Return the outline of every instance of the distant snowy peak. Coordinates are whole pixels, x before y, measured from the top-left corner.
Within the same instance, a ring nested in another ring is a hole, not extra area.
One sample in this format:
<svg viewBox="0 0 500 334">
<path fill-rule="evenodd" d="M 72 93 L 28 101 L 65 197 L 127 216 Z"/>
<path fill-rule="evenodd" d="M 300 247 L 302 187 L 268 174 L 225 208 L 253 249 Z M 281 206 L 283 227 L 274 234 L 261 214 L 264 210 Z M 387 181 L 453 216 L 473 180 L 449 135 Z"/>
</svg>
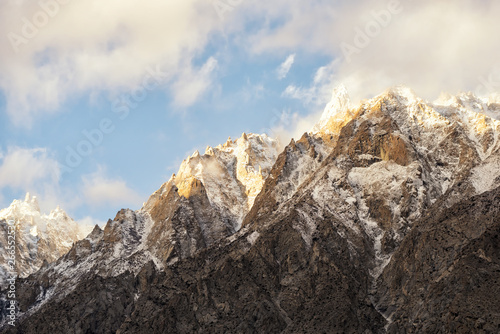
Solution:
<svg viewBox="0 0 500 334">
<path fill-rule="evenodd" d="M 80 225 L 67 215 L 65 211 L 58 207 L 49 214 L 42 214 L 37 200 L 36 196 L 31 196 L 28 192 L 24 200 L 14 200 L 11 205 L 7 208 L 0 210 L 0 221 L 6 221 L 14 220 L 16 227 L 16 244 L 18 251 L 17 265 L 16 270 L 20 276 L 27 276 L 40 268 L 44 261 L 51 262 L 55 260 L 68 251 L 74 242 L 84 238 L 91 231 L 90 227 Z M 7 268 L 4 266 L 0 268 L 0 277 L 6 274 Z M 0 238 L 0 243 L 7 244 L 5 238 L 4 232 Z M 6 225 L 2 224 L 2 229 L 6 229 Z M 6 261 L 1 262 L 6 264 Z"/>
<path fill-rule="evenodd" d="M 31 197 L 29 192 L 28 192 L 25 197 L 25 199 L 24 203 L 30 205 L 33 210 L 40 212 L 40 209 L 38 201 L 36 196 Z"/>
<path fill-rule="evenodd" d="M 19 200 L 14 200 L 8 208 L 0 210 L 0 219 L 8 220 L 9 219 L 15 220 L 19 225 L 37 225 L 39 231 L 45 231 L 48 226 L 59 226 L 60 223 L 63 229 L 79 230 L 80 238 L 85 237 L 92 229 L 92 227 L 77 224 L 65 211 L 58 206 L 48 214 L 42 214 L 36 196 L 31 196 L 29 192 L 25 196 L 25 201 Z"/>
<path fill-rule="evenodd" d="M 4 209 L 0 210 L 0 219 L 4 219 L 8 218 L 12 219 L 17 218 L 23 219 L 21 218 L 27 216 L 33 217 L 41 215 L 39 206 L 38 201 L 36 196 L 31 197 L 29 192 L 27 193 L 24 201 L 20 200 L 14 200 L 9 207 Z"/>
<path fill-rule="evenodd" d="M 61 209 L 60 206 L 57 206 L 56 209 L 52 210 L 48 216 L 51 219 L 64 220 L 64 221 L 68 220 L 72 220 L 71 219 L 64 210 Z"/>
</svg>

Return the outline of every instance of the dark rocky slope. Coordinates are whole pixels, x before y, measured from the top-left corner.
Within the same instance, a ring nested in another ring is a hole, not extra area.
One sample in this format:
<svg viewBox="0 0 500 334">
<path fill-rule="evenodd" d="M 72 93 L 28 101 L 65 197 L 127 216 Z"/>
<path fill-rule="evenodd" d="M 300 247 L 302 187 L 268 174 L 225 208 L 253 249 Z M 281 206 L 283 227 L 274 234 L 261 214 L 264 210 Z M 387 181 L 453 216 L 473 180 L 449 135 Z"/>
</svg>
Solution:
<svg viewBox="0 0 500 334">
<path fill-rule="evenodd" d="M 114 278 L 88 277 L 70 294 L 60 301 L 48 303 L 26 321 L 8 333 L 191 333 L 221 332 L 262 333 L 308 333 L 317 332 L 340 333 L 383 333 L 386 322 L 375 309 L 368 294 L 370 280 L 366 264 L 371 255 L 361 240 L 357 247 L 367 252 L 353 257 L 346 239 L 339 236 L 337 226 L 343 226 L 332 217 L 325 217 L 312 235 L 312 243 L 309 248 L 292 224 L 300 220 L 295 207 L 278 218 L 279 222 L 259 232 L 260 236 L 252 246 L 251 229 L 234 242 L 204 251 L 194 257 L 179 262 L 159 273 L 151 262 L 136 276 L 126 273 Z M 500 328 L 499 302 L 500 284 L 500 188 L 461 202 L 446 210 L 438 202 L 406 237 L 379 279 L 377 294 L 379 311 L 383 311 L 393 321 L 388 328 L 388 333 L 496 333 Z"/>
<path fill-rule="evenodd" d="M 385 321 L 372 305 L 368 293 L 369 280 L 368 269 L 364 264 L 371 254 L 360 254 L 353 257 L 346 239 L 339 236 L 334 225 L 342 225 L 331 217 L 319 222 L 310 246 L 304 242 L 300 233 L 292 225 L 301 219 L 292 207 L 290 212 L 279 217 L 278 223 L 258 232 L 249 230 L 234 242 L 203 251 L 194 257 L 179 261 L 162 272 L 157 272 L 151 262 L 135 277 L 127 272 L 115 278 L 86 277 L 74 291 L 61 300 L 48 303 L 11 333 L 108 333 L 117 331 L 121 333 L 203 333 L 210 332 L 273 333 L 282 332 L 286 333 L 327 331 L 333 333 L 381 332 Z M 360 238 L 358 247 L 370 249 Z M 253 241 L 252 233 L 259 233 L 258 239 Z"/>
<path fill-rule="evenodd" d="M 500 188 L 458 203 L 443 211 L 438 203 L 406 237 L 379 279 L 377 295 L 380 299 L 379 306 L 392 321 L 388 333 L 500 333 Z"/>
</svg>

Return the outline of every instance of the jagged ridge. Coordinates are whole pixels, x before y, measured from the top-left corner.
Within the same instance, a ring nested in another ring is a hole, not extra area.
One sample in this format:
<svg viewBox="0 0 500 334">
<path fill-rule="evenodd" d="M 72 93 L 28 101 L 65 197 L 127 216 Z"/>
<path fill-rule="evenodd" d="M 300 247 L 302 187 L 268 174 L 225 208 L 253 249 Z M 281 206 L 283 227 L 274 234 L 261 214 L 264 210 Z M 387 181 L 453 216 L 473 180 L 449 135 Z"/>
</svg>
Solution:
<svg viewBox="0 0 500 334">
<path fill-rule="evenodd" d="M 72 219 L 59 207 L 53 210 L 48 215 L 40 213 L 40 208 L 36 196 L 31 197 L 29 193 L 27 193 L 24 201 L 14 200 L 9 207 L 0 211 L 0 224 L 2 231 L 0 237 L 0 245 L 7 245 L 7 221 L 11 220 L 15 220 L 16 238 L 16 272 L 18 276 L 25 277 L 33 273 L 39 269 L 44 262 L 53 262 L 69 251 L 72 247 L 73 243 L 85 237 L 90 231 L 89 227 L 77 223 Z M 7 253 L 3 252 L 0 267 L 0 278 L 2 287 L 5 283 L 5 278 L 9 271 L 6 258 Z"/>
<path fill-rule="evenodd" d="M 459 95 L 453 101 L 430 103 L 423 101 L 407 88 L 396 87 L 355 107 L 350 105 L 345 90 L 337 90 L 322 119 L 314 129 L 299 140 L 291 142 L 277 158 L 271 154 L 263 154 L 268 165 L 258 173 L 253 159 L 250 135 L 216 148 L 208 148 L 205 155 L 195 154 L 184 162 L 178 174 L 160 188 L 139 212 L 122 212 L 101 231 L 97 230 L 85 254 L 76 252 L 84 243 L 78 243 L 69 254 L 77 254 L 74 260 L 66 256 L 23 283 L 29 292 L 22 307 L 31 321 L 23 321 L 24 331 L 29 332 L 62 303 L 71 310 L 74 296 L 90 302 L 88 287 L 91 282 L 101 281 L 106 292 L 110 283 L 122 287 L 128 296 L 135 293 L 133 307 L 119 310 L 112 323 L 103 320 L 101 328 L 92 325 L 92 316 L 106 309 L 93 307 L 80 328 L 96 328 L 100 331 L 140 332 L 144 330 L 183 332 L 224 330 L 233 331 L 314 332 L 320 330 L 334 332 L 384 331 L 384 325 L 389 324 L 396 309 L 405 310 L 398 302 L 393 310 L 380 302 L 379 290 L 388 270 L 412 230 L 415 234 L 426 222 L 425 212 L 438 212 L 499 187 L 499 122 L 486 115 L 495 113 L 496 105 L 466 94 Z M 41 277 L 49 277 L 46 292 L 33 307 Z M 227 290 L 221 287 L 232 281 L 240 285 Z M 73 273 L 65 277 L 60 270 L 72 267 Z M 414 326 L 398 323 L 411 333 Z M 75 290 L 63 289 L 70 280 Z M 106 247 L 118 251 L 102 253 Z M 70 325 L 73 318 L 65 313 Z M 89 274 L 78 276 L 85 269 Z"/>
</svg>

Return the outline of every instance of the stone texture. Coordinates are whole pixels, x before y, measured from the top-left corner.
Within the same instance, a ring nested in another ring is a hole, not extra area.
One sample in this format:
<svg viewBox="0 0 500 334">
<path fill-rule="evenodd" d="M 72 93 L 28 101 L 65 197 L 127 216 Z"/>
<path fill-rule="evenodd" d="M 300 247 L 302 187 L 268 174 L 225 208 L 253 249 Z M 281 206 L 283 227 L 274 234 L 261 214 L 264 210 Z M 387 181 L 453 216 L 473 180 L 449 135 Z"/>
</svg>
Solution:
<svg viewBox="0 0 500 334">
<path fill-rule="evenodd" d="M 377 292 L 378 306 L 392 321 L 388 333 L 500 333 L 500 236 L 500 188 L 497 189 L 458 203 L 444 210 L 439 202 L 406 237 L 379 279 L 379 287 Z"/>
</svg>

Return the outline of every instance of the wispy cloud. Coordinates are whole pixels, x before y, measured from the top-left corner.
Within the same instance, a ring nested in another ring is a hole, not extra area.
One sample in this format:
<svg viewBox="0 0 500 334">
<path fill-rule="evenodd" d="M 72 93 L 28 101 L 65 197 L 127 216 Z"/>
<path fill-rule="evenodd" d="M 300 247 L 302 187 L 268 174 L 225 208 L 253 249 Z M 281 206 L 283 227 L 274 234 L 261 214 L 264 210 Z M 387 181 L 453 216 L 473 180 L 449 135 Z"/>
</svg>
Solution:
<svg viewBox="0 0 500 334">
<path fill-rule="evenodd" d="M 121 179 L 106 177 L 105 168 L 100 167 L 97 172 L 82 177 L 83 187 L 82 191 L 85 202 L 95 208 L 100 208 L 108 206 L 124 207 L 128 206 L 141 207 L 143 198 L 133 190 L 127 186 L 126 182 Z"/>
<path fill-rule="evenodd" d="M 277 71 L 277 76 L 279 80 L 285 79 L 295 61 L 295 54 L 290 54 L 286 59 L 278 68 Z"/>
<path fill-rule="evenodd" d="M 304 87 L 302 86 L 290 85 L 283 91 L 282 96 L 300 100 L 305 105 L 312 108 L 321 109 L 330 100 L 334 84 L 338 78 L 336 74 L 338 70 L 339 62 L 338 60 L 332 62 L 326 66 L 319 67 L 316 71 L 313 79 L 309 86 Z"/>
<path fill-rule="evenodd" d="M 208 89 L 211 85 L 213 80 L 213 74 L 217 67 L 217 60 L 211 56 L 202 67 L 197 69 L 190 67 L 186 67 L 186 69 L 179 74 L 177 79 L 172 86 L 172 92 L 174 99 L 174 104 L 181 107 L 188 107 L 195 103 Z"/>
<path fill-rule="evenodd" d="M 14 193 L 22 194 L 29 192 L 39 197 L 39 203 L 42 211 L 47 212 L 53 209 L 58 205 L 67 208 L 74 205 L 70 199 L 75 196 L 64 196 L 61 191 L 60 184 L 60 170 L 58 162 L 54 159 L 49 149 L 45 148 L 31 148 L 9 147 L 6 152 L 0 152 L 0 200 L 3 196 L 3 193 L 10 191 Z M 2 203 L 5 205 L 11 204 L 9 203 Z"/>
<path fill-rule="evenodd" d="M 0 189 L 4 187 L 9 187 L 16 190 L 29 191 L 35 185 L 46 182 L 55 184 L 58 183 L 60 174 L 58 162 L 51 157 L 46 148 L 31 148 L 9 147 L 6 153 L 0 153 Z"/>
<path fill-rule="evenodd" d="M 4 205 L 11 204 L 4 202 L 4 192 L 8 189 L 21 195 L 28 192 L 38 197 L 42 212 L 47 213 L 59 205 L 70 214 L 86 205 L 90 205 L 93 210 L 111 206 L 116 208 L 129 206 L 140 207 L 143 199 L 122 180 L 118 178 L 107 177 L 105 167 L 99 167 L 96 172 L 82 177 L 81 183 L 73 184 L 62 184 L 60 177 L 60 170 L 58 162 L 53 158 L 51 152 L 46 148 L 31 148 L 9 147 L 6 152 L 0 151 L 0 203 Z M 82 224 L 89 224 L 92 218 L 88 217 L 82 220 Z"/>
</svg>

